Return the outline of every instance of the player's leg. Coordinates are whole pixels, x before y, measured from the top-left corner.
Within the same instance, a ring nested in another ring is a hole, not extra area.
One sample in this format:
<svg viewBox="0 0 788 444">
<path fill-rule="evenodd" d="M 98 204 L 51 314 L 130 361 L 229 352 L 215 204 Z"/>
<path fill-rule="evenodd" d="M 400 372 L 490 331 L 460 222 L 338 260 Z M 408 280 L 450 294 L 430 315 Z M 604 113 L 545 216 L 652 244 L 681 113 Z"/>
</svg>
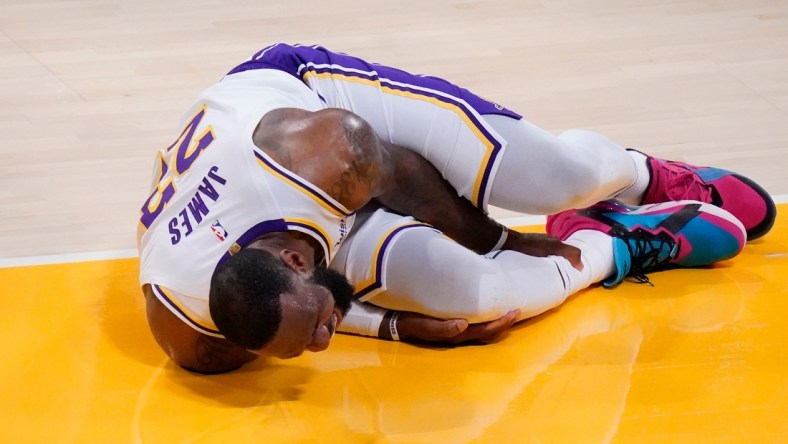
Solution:
<svg viewBox="0 0 788 444">
<path fill-rule="evenodd" d="M 382 291 L 372 294 L 366 301 L 390 309 L 418 312 L 441 318 L 465 318 L 470 323 L 484 322 L 499 318 L 514 308 L 521 309 L 520 320 L 533 317 L 563 303 L 568 296 L 606 277 L 613 269 L 611 241 L 609 237 L 595 232 L 587 232 L 598 236 L 589 243 L 599 245 L 599 256 L 607 249 L 610 259 L 596 261 L 609 266 L 596 268 L 600 272 L 595 275 L 590 265 L 582 271 L 575 270 L 565 258 L 554 256 L 538 258 L 511 251 L 499 251 L 486 256 L 480 256 L 462 247 L 445 237 L 423 230 L 404 231 L 384 263 L 385 284 Z"/>
<path fill-rule="evenodd" d="M 559 135 L 560 142 L 556 143 L 552 135 L 539 136 L 539 128 L 524 128 L 532 125 L 525 121 L 494 115 L 484 117 L 509 143 L 508 149 L 504 152 L 491 189 L 490 203 L 494 205 L 523 212 L 554 213 L 565 208 L 582 208 L 613 197 L 633 205 L 685 200 L 694 200 L 715 205 L 731 213 L 744 224 L 749 241 L 765 235 L 773 226 L 776 215 L 776 208 L 769 194 L 755 182 L 734 172 L 708 167 L 700 167 L 680 162 L 662 160 L 631 149 L 627 150 L 600 134 L 583 130 L 570 130 Z M 540 192 L 526 192 L 521 196 L 513 195 L 512 190 L 522 190 L 522 186 L 530 187 Z M 522 165 L 541 165 L 541 168 L 522 170 Z M 528 145 L 528 150 L 519 149 Z"/>
<path fill-rule="evenodd" d="M 276 68 L 290 73 L 307 84 L 328 107 L 338 107 L 352 111 L 370 123 L 381 138 L 414 150 L 431 162 L 459 193 L 485 210 L 493 188 L 496 202 L 492 204 L 526 212 L 541 213 L 569 208 L 580 202 L 597 202 L 634 182 L 635 168 L 626 152 L 617 145 L 579 137 L 557 137 L 523 120 L 520 115 L 482 98 L 465 89 L 439 78 L 412 74 L 395 68 L 369 62 L 317 46 L 292 46 L 280 44 L 261 51 L 248 62 L 233 71 L 260 68 Z M 505 160 L 514 181 L 496 179 L 497 171 Z M 506 135 L 497 130 L 498 122 L 514 122 L 519 124 L 501 125 Z M 515 155 L 506 154 L 514 149 Z"/>
<path fill-rule="evenodd" d="M 577 271 L 566 259 L 556 256 L 537 258 L 509 251 L 498 251 L 485 256 L 478 255 L 449 239 L 433 228 L 405 217 L 378 210 L 345 241 L 331 266 L 345 273 L 356 289 L 358 299 L 389 309 L 416 312 L 441 318 L 464 318 L 473 323 L 493 320 L 516 308 L 521 310 L 521 319 L 532 317 L 560 304 L 571 294 L 613 273 L 612 238 L 599 232 L 585 231 L 568 240 L 583 251 L 584 271 Z"/>
<path fill-rule="evenodd" d="M 636 207 L 604 202 L 585 210 L 564 212 L 548 219 L 548 231 L 580 249 L 584 268 L 578 271 L 563 257 L 554 256 L 538 258 L 511 251 L 496 251 L 483 256 L 467 250 L 432 228 L 405 217 L 378 210 L 355 231 L 341 248 L 331 266 L 345 273 L 355 287 L 358 299 L 389 309 L 411 311 L 441 318 L 464 318 L 473 323 L 496 319 L 512 309 L 520 308 L 522 318 L 534 316 L 560 304 L 570 295 L 602 279 L 607 286 L 614 286 L 630 275 L 646 282 L 645 273 L 670 267 L 690 267 L 703 266 L 733 257 L 743 248 L 746 233 L 741 223 L 727 211 L 712 205 L 694 201 L 681 201 Z"/>
<path fill-rule="evenodd" d="M 692 199 L 722 207 L 744 222 L 750 239 L 764 235 L 771 228 L 776 215 L 775 206 L 767 192 L 749 179 L 728 171 L 665 161 L 624 149 L 603 136 L 588 131 L 574 130 L 555 136 L 525 121 L 517 114 L 442 79 L 418 75 L 333 52 L 318 46 L 293 46 L 278 44 L 264 49 L 232 72 L 263 68 L 280 69 L 305 82 L 326 106 L 344 108 L 359 114 L 373 126 L 380 137 L 416 151 L 432 163 L 459 193 L 484 210 L 489 204 L 529 213 L 551 213 L 568 208 L 577 208 L 612 197 L 622 198 L 631 204 Z"/>
<path fill-rule="evenodd" d="M 601 134 L 584 130 L 570 130 L 555 136 L 523 119 L 519 120 L 497 115 L 486 115 L 485 119 L 507 142 L 507 148 L 502 154 L 500 163 L 490 188 L 490 204 L 504 208 L 532 214 L 550 214 L 570 208 L 582 208 L 618 195 L 635 183 L 640 175 L 641 181 L 648 171 L 639 171 L 633 159 L 625 149 Z"/>
<path fill-rule="evenodd" d="M 776 217 L 775 205 L 766 191 L 750 179 L 729 171 L 662 160 L 622 147 L 604 136 L 590 131 L 575 129 L 556 136 L 526 121 L 515 113 L 483 99 L 464 89 L 438 78 L 413 75 L 397 69 L 375 64 L 371 65 L 349 56 L 338 56 L 329 68 L 306 68 L 305 80 L 310 87 L 324 95 L 327 105 L 347 108 L 368 120 L 380 135 L 398 144 L 413 149 L 430 161 L 457 190 L 482 210 L 489 204 L 528 213 L 547 214 L 571 208 L 580 208 L 615 197 L 632 204 L 668 202 L 690 199 L 712 204 L 728 211 L 744 223 L 750 240 L 768 233 Z"/>
<path fill-rule="evenodd" d="M 524 120 L 520 115 L 480 97 L 465 89 L 439 78 L 411 74 L 395 68 L 367 62 L 347 55 L 333 53 L 323 48 L 295 48 L 302 57 L 308 57 L 301 70 L 302 79 L 325 100 L 327 105 L 348 109 L 360 115 L 372 125 L 380 137 L 414 150 L 429 160 L 458 191 L 480 208 L 486 209 L 487 203 L 516 211 L 545 214 L 588 205 L 613 196 L 636 181 L 636 168 L 631 157 L 623 148 L 600 135 L 585 131 L 575 131 L 556 136 Z M 505 178 L 497 177 L 501 168 L 506 168 Z"/>
</svg>

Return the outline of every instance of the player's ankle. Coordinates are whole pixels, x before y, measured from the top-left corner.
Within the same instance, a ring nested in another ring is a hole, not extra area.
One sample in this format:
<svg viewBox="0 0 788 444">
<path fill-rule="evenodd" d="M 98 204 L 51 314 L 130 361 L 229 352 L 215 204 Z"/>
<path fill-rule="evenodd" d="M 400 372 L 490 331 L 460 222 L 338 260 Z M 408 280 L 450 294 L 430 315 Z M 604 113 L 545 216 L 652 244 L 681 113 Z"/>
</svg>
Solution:
<svg viewBox="0 0 788 444">
<path fill-rule="evenodd" d="M 630 149 L 626 150 L 632 159 L 636 172 L 636 177 L 633 183 L 619 194 L 616 198 L 629 205 L 640 205 L 651 180 L 651 176 L 647 161 L 648 157 L 636 150 Z"/>
</svg>

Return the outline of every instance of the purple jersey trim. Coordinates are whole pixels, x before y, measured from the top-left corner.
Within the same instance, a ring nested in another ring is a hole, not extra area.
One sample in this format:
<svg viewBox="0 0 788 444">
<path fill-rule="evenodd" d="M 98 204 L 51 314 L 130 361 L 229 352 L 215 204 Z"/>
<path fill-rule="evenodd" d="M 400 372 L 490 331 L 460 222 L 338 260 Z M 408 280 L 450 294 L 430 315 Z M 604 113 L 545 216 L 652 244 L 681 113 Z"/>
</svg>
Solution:
<svg viewBox="0 0 788 444">
<path fill-rule="evenodd" d="M 329 242 L 324 235 L 314 228 L 309 225 L 297 222 L 289 221 L 282 219 L 274 219 L 259 223 L 253 226 L 245 232 L 235 241 L 233 245 L 242 249 L 246 247 L 256 239 L 270 232 L 279 232 L 292 231 L 291 227 L 298 227 L 307 230 L 322 246 L 324 255 L 324 259 L 330 256 Z M 233 254 L 228 250 L 218 262 L 214 270 L 214 274 Z"/>
<path fill-rule="evenodd" d="M 345 54 L 333 52 L 321 46 L 290 45 L 279 43 L 260 50 L 249 60 L 232 69 L 227 75 L 254 69 L 276 69 L 286 72 L 303 81 L 302 72 L 303 66 L 310 63 L 320 65 L 324 64 L 335 65 L 342 68 L 358 70 L 368 73 L 374 73 L 375 79 L 379 77 L 420 87 L 436 90 L 461 99 L 468 103 L 479 114 L 493 114 L 502 115 L 519 120 L 522 116 L 506 108 L 482 98 L 466 89 L 455 85 L 443 79 L 437 77 L 421 75 L 415 75 L 399 69 L 375 63 L 370 63 L 358 58 Z"/>
<path fill-rule="evenodd" d="M 244 233 L 233 243 L 242 249 L 249 245 L 253 241 L 263 235 L 270 232 L 278 232 L 289 231 L 287 224 L 283 219 L 275 219 L 259 223 L 253 226 Z M 214 272 L 234 254 L 227 251 L 218 262 L 214 270 Z"/>
<path fill-rule="evenodd" d="M 331 259 L 329 245 L 331 245 L 328 239 L 319 231 L 312 226 L 300 222 L 290 221 L 286 221 L 288 227 L 298 227 L 307 230 L 319 241 L 324 250 L 324 259 L 328 261 Z"/>
</svg>

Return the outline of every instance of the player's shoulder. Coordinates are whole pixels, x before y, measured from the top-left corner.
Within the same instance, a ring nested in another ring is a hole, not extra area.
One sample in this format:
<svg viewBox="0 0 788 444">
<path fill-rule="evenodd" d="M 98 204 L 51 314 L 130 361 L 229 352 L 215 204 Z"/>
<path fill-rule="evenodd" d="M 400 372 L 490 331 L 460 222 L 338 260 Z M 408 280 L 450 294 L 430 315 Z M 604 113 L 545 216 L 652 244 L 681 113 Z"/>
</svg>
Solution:
<svg viewBox="0 0 788 444">
<path fill-rule="evenodd" d="M 367 203 L 379 180 L 383 156 L 381 143 L 371 126 L 359 116 L 347 110 L 336 108 L 327 108 L 314 111 L 290 108 L 271 110 L 260 121 L 255 131 L 254 142 L 257 147 L 263 150 L 281 165 L 324 191 L 347 208 L 355 210 Z"/>
<path fill-rule="evenodd" d="M 284 166 L 296 170 L 314 162 L 319 162 L 326 166 L 334 161 L 347 162 L 353 161 L 354 149 L 349 143 L 354 124 L 348 115 L 354 115 L 348 111 L 336 108 L 327 108 L 314 111 L 300 108 L 285 107 L 270 110 L 260 118 L 253 135 L 255 145 L 267 152 Z"/>
</svg>

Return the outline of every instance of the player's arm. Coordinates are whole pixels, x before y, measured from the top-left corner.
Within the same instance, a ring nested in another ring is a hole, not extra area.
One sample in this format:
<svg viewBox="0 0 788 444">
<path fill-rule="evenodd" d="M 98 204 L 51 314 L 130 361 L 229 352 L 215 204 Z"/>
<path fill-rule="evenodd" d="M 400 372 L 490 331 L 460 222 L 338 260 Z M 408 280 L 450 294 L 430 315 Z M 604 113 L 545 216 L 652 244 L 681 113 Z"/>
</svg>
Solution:
<svg viewBox="0 0 788 444">
<path fill-rule="evenodd" d="M 485 253 L 491 250 L 500 238 L 503 227 L 474 206 L 466 199 L 458 194 L 454 189 L 427 160 L 411 150 L 386 142 L 382 141 L 383 172 L 381 184 L 374 197 L 385 206 L 397 212 L 412 216 L 418 220 L 429 223 L 462 245 L 478 253 Z"/>
<path fill-rule="evenodd" d="M 378 337 L 392 340 L 392 318 L 400 341 L 418 343 L 431 343 L 455 345 L 468 344 L 486 344 L 496 342 L 507 332 L 516 321 L 520 313 L 520 309 L 514 309 L 498 319 L 482 323 L 470 324 L 465 319 L 440 319 L 412 312 L 401 312 L 394 318 L 395 311 L 389 311 L 384 318 L 379 328 Z"/>
<path fill-rule="evenodd" d="M 296 122 L 322 122 L 326 125 L 317 125 L 321 140 L 340 130 L 348 143 L 334 146 L 332 151 L 325 151 L 317 155 L 313 152 L 301 164 L 291 163 L 294 171 L 326 191 L 349 209 L 357 210 L 374 198 L 390 209 L 413 217 L 434 226 L 459 243 L 477 253 L 486 253 L 495 248 L 512 250 L 535 256 L 563 255 L 578 267 L 580 263 L 580 251 L 547 235 L 510 233 L 502 247 L 499 241 L 503 239 L 504 227 L 489 217 L 456 191 L 427 160 L 410 150 L 379 139 L 371 125 L 352 112 L 338 109 L 327 109 L 312 113 L 295 110 L 303 115 Z M 306 147 L 317 146 L 321 141 L 306 138 L 303 142 Z M 283 140 L 293 140 L 293 134 L 284 133 Z M 272 146 L 264 140 L 260 140 L 258 146 Z M 292 110 L 285 110 L 281 114 L 292 113 Z M 270 130 L 265 132 L 270 139 Z M 339 171 L 331 169 L 340 166 Z"/>
<path fill-rule="evenodd" d="M 470 201 L 459 195 L 456 191 L 427 160 L 411 150 L 382 141 L 383 172 L 381 183 L 374 197 L 385 206 L 395 211 L 412 216 L 421 221 L 429 223 L 462 245 L 478 253 L 488 253 L 502 238 L 505 228 L 473 205 Z M 535 256 L 562 255 L 577 267 L 581 267 L 579 250 L 563 243 L 557 239 L 543 234 L 525 234 L 511 231 L 500 249 L 512 250 Z"/>
<path fill-rule="evenodd" d="M 354 113 L 338 109 L 329 109 L 303 115 L 302 119 L 319 127 L 321 121 L 326 123 L 323 137 L 329 137 L 341 129 L 347 144 L 339 143 L 322 152 L 317 166 L 309 168 L 293 163 L 294 171 L 326 191 L 349 209 L 356 210 L 368 203 L 370 199 L 376 199 L 386 207 L 434 226 L 464 246 L 476 252 L 483 253 L 490 251 L 500 238 L 503 227 L 474 206 L 466 199 L 460 196 L 428 161 L 414 152 L 380 139 L 370 124 Z M 260 145 L 271 146 L 270 140 L 260 140 Z M 268 114 L 260 124 L 274 119 Z M 315 143 L 307 140 L 302 144 L 309 147 Z M 340 165 L 340 171 L 331 171 L 334 165 Z M 271 138 L 269 130 L 267 138 Z M 280 113 L 292 112 L 287 110 Z"/>
<path fill-rule="evenodd" d="M 156 341 L 170 358 L 178 365 L 188 370 L 206 374 L 214 374 L 232 371 L 257 358 L 258 356 L 224 339 L 206 335 L 195 330 L 181 320 L 162 304 L 153 294 L 148 284 L 143 289 L 146 299 L 146 309 L 149 326 Z"/>
<path fill-rule="evenodd" d="M 413 312 L 400 312 L 384 309 L 371 304 L 354 300 L 337 330 L 341 332 L 390 340 L 394 340 L 393 333 L 398 334 L 396 340 L 413 343 L 431 343 L 451 345 L 457 345 L 469 343 L 490 343 L 498 341 L 508 329 L 515 323 L 520 314 L 520 309 L 511 310 L 503 316 L 488 322 L 469 324 L 465 319 L 441 319 Z"/>
</svg>

